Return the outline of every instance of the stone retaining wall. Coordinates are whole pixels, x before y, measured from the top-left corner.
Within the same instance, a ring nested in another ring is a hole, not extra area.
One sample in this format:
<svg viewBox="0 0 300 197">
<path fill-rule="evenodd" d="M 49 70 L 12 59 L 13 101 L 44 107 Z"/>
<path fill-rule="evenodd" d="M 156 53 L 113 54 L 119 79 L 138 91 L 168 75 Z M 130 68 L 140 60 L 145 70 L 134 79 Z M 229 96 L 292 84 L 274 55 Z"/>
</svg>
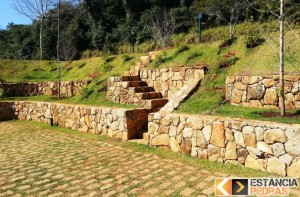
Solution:
<svg viewBox="0 0 300 197">
<path fill-rule="evenodd" d="M 300 124 L 293 125 L 268 122 L 226 118 L 220 117 L 176 114 L 153 113 L 149 115 L 148 131 L 150 136 L 149 141 L 150 145 L 157 147 L 162 146 L 169 147 L 172 151 L 185 153 L 195 157 L 225 163 L 230 163 L 244 166 L 285 176 L 300 177 Z"/>
<path fill-rule="evenodd" d="M 46 95 L 50 96 L 59 94 L 58 93 L 58 83 L 56 82 L 26 82 L 22 83 L 0 83 L 0 88 L 4 90 L 5 96 L 10 97 L 16 97 L 31 96 Z M 85 86 L 90 82 L 86 81 L 63 81 L 65 82 L 61 82 L 61 96 L 66 97 L 71 97 L 75 95 Z"/>
<path fill-rule="evenodd" d="M 206 67 L 202 66 L 194 66 L 192 67 L 179 67 L 167 68 L 151 70 L 141 70 L 140 73 L 140 77 L 142 81 L 144 81 L 150 86 L 154 87 L 155 91 L 161 92 L 164 98 L 168 98 L 169 99 L 173 97 L 175 93 L 183 87 L 185 83 L 192 79 L 199 79 L 199 80 L 203 79 L 206 71 Z"/>
<path fill-rule="evenodd" d="M 279 76 L 272 75 L 274 76 L 239 76 L 237 77 L 233 76 L 226 78 L 226 99 L 233 105 L 249 107 L 264 108 L 278 108 L 279 104 L 278 103 L 279 99 L 278 96 Z M 289 75 L 285 77 L 285 82 L 284 91 L 286 107 L 288 109 L 300 109 L 300 75 Z"/>
<path fill-rule="evenodd" d="M 140 135 L 140 133 L 147 129 L 147 121 L 148 113 L 146 109 L 136 109 L 132 110 L 126 109 L 117 109 L 111 108 L 75 105 L 40 102 L 0 102 L 0 121 L 14 119 L 16 119 L 49 123 L 49 118 L 52 116 L 56 125 L 80 131 L 105 135 L 119 139 L 127 140 Z"/>
</svg>

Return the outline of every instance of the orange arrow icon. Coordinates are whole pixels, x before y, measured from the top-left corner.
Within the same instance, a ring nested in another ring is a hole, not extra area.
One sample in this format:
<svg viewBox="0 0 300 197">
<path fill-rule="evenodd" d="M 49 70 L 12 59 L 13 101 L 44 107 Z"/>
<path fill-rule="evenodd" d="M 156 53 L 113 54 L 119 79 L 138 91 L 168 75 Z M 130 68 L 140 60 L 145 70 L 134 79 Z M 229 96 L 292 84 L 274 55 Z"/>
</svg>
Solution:
<svg viewBox="0 0 300 197">
<path fill-rule="evenodd" d="M 237 191 L 237 193 L 239 193 L 244 189 L 244 185 L 242 184 L 238 181 L 236 182 L 240 187 Z"/>
</svg>

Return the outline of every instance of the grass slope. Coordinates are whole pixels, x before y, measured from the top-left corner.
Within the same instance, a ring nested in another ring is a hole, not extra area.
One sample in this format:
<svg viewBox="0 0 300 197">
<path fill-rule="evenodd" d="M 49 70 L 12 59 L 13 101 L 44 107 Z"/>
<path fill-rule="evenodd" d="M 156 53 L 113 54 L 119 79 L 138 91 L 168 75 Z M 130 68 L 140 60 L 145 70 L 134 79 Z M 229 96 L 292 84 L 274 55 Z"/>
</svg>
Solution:
<svg viewBox="0 0 300 197">
<path fill-rule="evenodd" d="M 289 118 L 263 118 L 258 115 L 263 111 L 275 111 L 273 110 L 262 110 L 237 107 L 231 106 L 223 103 L 225 82 L 226 77 L 232 75 L 254 75 L 277 74 L 279 62 L 277 49 L 278 45 L 278 32 L 276 31 L 277 23 L 273 22 L 261 24 L 249 23 L 250 22 L 237 25 L 237 32 L 238 38 L 233 44 L 220 50 L 219 46 L 226 37 L 228 32 L 228 27 L 219 27 L 207 30 L 203 32 L 203 37 L 204 43 L 198 44 L 187 44 L 197 42 L 197 32 L 193 31 L 188 34 L 179 34 L 172 37 L 174 48 L 163 50 L 153 62 L 147 67 L 152 68 L 159 68 L 179 66 L 189 66 L 197 64 L 208 65 L 208 72 L 203 81 L 200 88 L 185 102 L 180 106 L 178 112 L 197 114 L 224 115 L 228 116 L 277 121 L 291 123 L 300 123 L 300 120 Z M 79 94 L 72 98 L 62 100 L 62 102 L 112 106 L 121 106 L 106 100 L 106 94 L 105 90 L 107 77 L 117 75 L 121 75 L 143 54 L 123 54 L 125 55 L 98 57 L 70 62 L 62 62 L 63 74 L 62 80 L 68 80 L 91 79 L 88 75 L 93 73 L 93 82 Z M 57 73 L 57 67 L 55 62 L 43 61 L 24 61 L 0 60 L 0 78 L 9 81 L 52 81 L 56 79 Z M 300 28 L 286 32 L 286 55 L 285 70 L 287 74 L 300 74 L 300 55 L 299 51 L 300 41 L 299 36 Z M 269 34 L 259 34 L 255 36 L 266 38 L 266 42 L 259 46 L 251 49 L 246 48 L 247 35 L 257 33 L 255 30 L 259 28 L 272 28 L 276 30 Z M 219 63 L 229 60 L 223 56 L 230 51 L 234 53 L 237 60 L 234 65 L 224 68 L 220 68 Z M 56 99 L 41 97 L 29 98 L 31 99 L 52 101 Z M 144 48 L 150 47 L 151 41 L 140 45 Z"/>
</svg>

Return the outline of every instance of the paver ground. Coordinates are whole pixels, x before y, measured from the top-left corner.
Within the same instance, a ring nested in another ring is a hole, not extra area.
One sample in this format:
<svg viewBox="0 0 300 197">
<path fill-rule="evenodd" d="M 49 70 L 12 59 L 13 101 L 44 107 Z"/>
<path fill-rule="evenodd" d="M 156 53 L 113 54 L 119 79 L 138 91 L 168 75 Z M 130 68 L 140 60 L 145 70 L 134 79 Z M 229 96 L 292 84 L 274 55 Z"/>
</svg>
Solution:
<svg viewBox="0 0 300 197">
<path fill-rule="evenodd" d="M 22 122 L 0 122 L 0 196 L 48 196 L 52 197 L 59 196 L 201 196 L 214 195 L 214 177 L 229 176 L 219 172 L 212 173 L 204 169 L 200 169 L 175 161 L 161 158 L 157 156 L 138 152 L 102 141 L 93 141 L 83 138 L 47 129 L 43 129 L 38 126 Z"/>
</svg>

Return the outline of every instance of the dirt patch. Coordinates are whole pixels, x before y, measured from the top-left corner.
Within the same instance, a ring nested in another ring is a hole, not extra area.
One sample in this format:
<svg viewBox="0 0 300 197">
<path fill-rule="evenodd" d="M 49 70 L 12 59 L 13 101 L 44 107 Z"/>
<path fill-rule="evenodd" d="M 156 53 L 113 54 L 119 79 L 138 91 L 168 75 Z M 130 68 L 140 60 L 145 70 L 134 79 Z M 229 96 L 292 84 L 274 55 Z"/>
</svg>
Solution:
<svg viewBox="0 0 300 197">
<path fill-rule="evenodd" d="M 281 117 L 281 116 L 280 112 L 264 112 L 260 114 L 261 116 L 266 118 L 277 117 Z M 296 118 L 300 118 L 300 112 L 297 112 L 293 113 L 286 113 L 286 117 Z"/>
</svg>

